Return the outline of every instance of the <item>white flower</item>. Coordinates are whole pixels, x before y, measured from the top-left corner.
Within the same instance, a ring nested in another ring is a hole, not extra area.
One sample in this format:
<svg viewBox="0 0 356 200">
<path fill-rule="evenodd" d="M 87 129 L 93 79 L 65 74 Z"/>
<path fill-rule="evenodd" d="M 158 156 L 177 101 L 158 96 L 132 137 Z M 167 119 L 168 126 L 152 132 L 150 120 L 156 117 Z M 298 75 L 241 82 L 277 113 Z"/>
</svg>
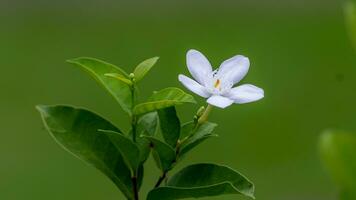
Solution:
<svg viewBox="0 0 356 200">
<path fill-rule="evenodd" d="M 218 69 L 213 71 L 211 64 L 203 54 L 195 50 L 189 50 L 187 53 L 187 66 L 189 71 L 195 80 L 192 79 L 184 75 L 179 74 L 179 81 L 188 89 L 202 97 L 207 98 L 207 102 L 211 105 L 222 108 L 229 106 L 233 103 L 241 104 L 256 101 L 262 99 L 264 96 L 264 91 L 262 89 L 250 84 L 244 84 L 233 88 L 233 86 L 244 78 L 248 71 L 250 63 L 248 58 L 240 55 L 235 56 L 223 62 Z"/>
</svg>

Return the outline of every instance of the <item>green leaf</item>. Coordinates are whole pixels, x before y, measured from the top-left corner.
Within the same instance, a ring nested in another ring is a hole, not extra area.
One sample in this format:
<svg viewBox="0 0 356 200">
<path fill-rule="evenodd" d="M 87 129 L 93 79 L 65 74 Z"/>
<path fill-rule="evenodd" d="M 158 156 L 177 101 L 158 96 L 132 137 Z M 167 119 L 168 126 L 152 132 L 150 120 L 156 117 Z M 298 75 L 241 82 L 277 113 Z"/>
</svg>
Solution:
<svg viewBox="0 0 356 200">
<path fill-rule="evenodd" d="M 129 78 L 126 72 L 119 68 L 113 65 L 97 59 L 92 58 L 82 57 L 83 58 L 78 58 L 67 61 L 80 67 L 86 71 L 110 93 L 116 100 L 123 109 L 127 113 L 131 114 L 132 104 L 132 96 L 130 87 L 126 83 L 117 80 L 111 77 L 106 76 L 105 74 L 120 74 L 124 77 Z"/>
<path fill-rule="evenodd" d="M 172 168 L 176 161 L 176 154 L 174 149 L 167 144 L 153 137 L 145 136 L 144 137 L 144 138 L 150 141 L 153 151 L 154 155 L 153 153 L 157 166 L 164 172 L 167 172 Z"/>
<path fill-rule="evenodd" d="M 132 81 L 129 79 L 124 77 L 123 75 L 115 73 L 108 73 L 106 74 L 105 75 L 105 76 L 114 78 L 130 86 L 132 85 Z"/>
<path fill-rule="evenodd" d="M 180 149 L 180 154 L 178 155 L 182 156 L 189 152 L 189 151 L 202 142 L 208 138 L 218 136 L 215 134 L 213 134 L 213 131 L 217 125 L 217 124 L 209 122 L 205 122 L 199 126 L 197 130 L 192 132 L 193 135 L 183 142 Z"/>
<path fill-rule="evenodd" d="M 141 135 L 154 136 L 156 133 L 158 129 L 158 116 L 157 112 L 152 112 L 141 116 L 138 121 L 137 126 L 137 134 L 139 138 Z"/>
<path fill-rule="evenodd" d="M 174 106 L 166 108 L 162 109 L 161 109 L 157 111 L 159 116 L 161 132 L 165 141 L 171 146 L 175 148 L 180 135 L 180 122 L 176 112 L 176 110 Z"/>
<path fill-rule="evenodd" d="M 135 115 L 139 115 L 150 112 L 169 107 L 179 105 L 185 103 L 196 103 L 196 102 L 192 96 L 177 88 L 167 88 L 160 91 L 156 92 L 149 98 L 148 102 L 143 103 L 139 104 L 134 107 L 134 113 Z"/>
<path fill-rule="evenodd" d="M 169 200 L 189 198 L 195 198 L 208 197 L 229 194 L 240 194 L 254 199 L 254 185 L 246 178 L 238 172 L 228 167 L 214 164 L 195 164 L 185 168 L 176 174 L 168 181 L 167 186 L 156 188 L 149 192 L 147 200 Z"/>
<path fill-rule="evenodd" d="M 121 154 L 107 135 L 98 132 L 99 129 L 111 130 L 117 132 L 122 132 L 112 124 L 98 115 L 87 110 L 66 106 L 36 106 L 41 115 L 45 126 L 48 131 L 58 144 L 78 158 L 86 162 L 100 170 L 103 173 L 112 180 L 128 199 L 132 199 L 132 186 L 130 169 L 127 167 Z"/>
<path fill-rule="evenodd" d="M 160 57 L 155 57 L 148 59 L 139 64 L 135 69 L 133 73 L 134 73 L 135 81 L 140 81 L 150 70 L 155 64 L 159 58 Z"/>
<path fill-rule="evenodd" d="M 187 122 L 183 124 L 182 125 L 180 131 L 181 129 L 180 134 L 180 138 L 178 139 L 183 140 L 184 140 L 184 139 L 189 137 L 191 135 L 196 124 L 194 121 L 189 121 L 191 122 Z"/>
<path fill-rule="evenodd" d="M 355 48 L 356 48 L 356 1 L 349 1 L 347 2 L 346 2 L 344 10 L 346 19 L 346 23 L 348 27 L 350 34 L 352 40 Z"/>
<path fill-rule="evenodd" d="M 352 196 L 356 197 L 356 135 L 340 131 L 327 131 L 322 134 L 320 138 L 319 147 L 322 159 L 324 164 L 333 178 L 342 190 L 345 196 Z"/>
<path fill-rule="evenodd" d="M 140 163 L 140 150 L 132 140 L 121 134 L 114 131 L 108 130 L 98 130 L 103 133 L 107 135 L 116 147 L 121 153 L 126 163 L 132 170 L 133 171 L 137 171 L 138 168 Z"/>
<path fill-rule="evenodd" d="M 157 112 L 152 112 L 141 116 L 138 121 L 137 126 L 137 130 L 136 139 L 137 143 L 136 143 L 140 150 L 141 156 L 141 162 L 145 162 L 147 159 L 149 155 L 150 151 L 150 142 L 146 139 L 141 136 L 154 136 L 156 133 L 158 129 L 158 117 Z M 130 137 L 132 137 L 132 132 L 130 132 Z"/>
</svg>

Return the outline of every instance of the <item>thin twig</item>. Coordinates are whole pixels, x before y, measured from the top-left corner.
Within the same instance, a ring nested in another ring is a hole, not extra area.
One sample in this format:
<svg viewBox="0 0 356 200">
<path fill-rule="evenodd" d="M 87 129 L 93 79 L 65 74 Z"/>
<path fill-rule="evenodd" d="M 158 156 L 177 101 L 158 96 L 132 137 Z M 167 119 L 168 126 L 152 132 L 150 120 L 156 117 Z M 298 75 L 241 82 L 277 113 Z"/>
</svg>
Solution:
<svg viewBox="0 0 356 200">
<path fill-rule="evenodd" d="M 133 177 L 132 178 L 133 190 L 134 196 L 134 200 L 139 200 L 138 190 L 137 183 L 137 177 L 135 176 Z"/>
<path fill-rule="evenodd" d="M 160 175 L 160 177 L 155 185 L 154 189 L 155 188 L 156 188 L 160 186 L 163 181 L 166 177 L 167 173 L 165 171 L 162 175 L 161 177 Z"/>
</svg>

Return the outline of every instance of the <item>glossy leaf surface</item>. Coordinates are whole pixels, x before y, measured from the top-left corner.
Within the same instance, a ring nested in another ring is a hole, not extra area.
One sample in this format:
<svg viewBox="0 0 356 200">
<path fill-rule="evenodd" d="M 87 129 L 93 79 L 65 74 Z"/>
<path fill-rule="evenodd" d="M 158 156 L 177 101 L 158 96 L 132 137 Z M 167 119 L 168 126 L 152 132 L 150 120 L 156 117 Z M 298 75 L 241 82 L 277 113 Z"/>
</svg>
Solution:
<svg viewBox="0 0 356 200">
<path fill-rule="evenodd" d="M 169 107 L 167 108 L 161 109 L 157 111 L 158 113 L 160 124 L 161 132 L 167 144 L 168 144 L 174 148 L 175 148 L 178 140 L 180 136 L 180 127 L 181 129 L 180 121 L 177 115 L 175 107 Z"/>
<path fill-rule="evenodd" d="M 119 74 L 124 77 L 129 78 L 126 72 L 119 68 L 109 63 L 93 58 L 82 57 L 79 58 L 68 60 L 68 62 L 80 67 L 90 74 L 93 78 L 109 92 L 116 100 L 123 109 L 126 112 L 130 114 L 132 106 L 132 100 L 131 89 L 127 84 L 123 82 L 107 76 L 104 74 Z"/>
<path fill-rule="evenodd" d="M 167 186 L 157 188 L 149 192 L 147 200 L 169 200 L 191 198 L 209 197 L 227 194 L 240 194 L 254 199 L 254 185 L 246 178 L 238 172 L 228 167 L 215 164 L 194 164 L 183 169 L 169 179 Z"/>
<path fill-rule="evenodd" d="M 134 114 L 139 115 L 150 112 L 169 107 L 182 104 L 185 103 L 196 103 L 196 102 L 192 96 L 177 88 L 167 88 L 156 92 L 149 98 L 147 102 L 139 104 L 134 108 Z"/>
<path fill-rule="evenodd" d="M 69 106 L 37 106 L 46 128 L 58 144 L 78 158 L 97 168 L 113 181 L 128 199 L 132 199 L 132 191 L 131 174 L 130 170 L 125 163 L 124 159 L 114 144 L 108 136 L 98 131 L 101 129 L 114 131 L 119 133 L 122 132 L 112 124 L 106 120 L 94 113 L 84 109 L 76 108 Z"/>
<path fill-rule="evenodd" d="M 144 137 L 151 142 L 151 146 L 153 150 L 155 160 L 158 167 L 164 172 L 166 172 L 170 170 L 175 162 L 176 162 L 176 155 L 174 149 L 167 144 L 155 138 L 151 137 Z"/>
<path fill-rule="evenodd" d="M 209 122 L 205 122 L 196 129 L 198 130 L 193 130 L 192 135 L 190 138 L 183 142 L 183 143 L 181 147 L 180 156 L 183 156 L 199 144 L 205 140 L 211 137 L 216 137 L 217 135 L 213 133 L 214 130 L 217 125 L 217 124 Z"/>
<path fill-rule="evenodd" d="M 144 77 L 151 69 L 155 64 L 158 61 L 159 57 L 154 57 L 149 59 L 148 59 L 144 61 L 137 66 L 134 71 L 135 79 L 137 82 L 144 78 Z"/>
<path fill-rule="evenodd" d="M 148 158 L 150 151 L 150 142 L 146 139 L 141 136 L 154 136 L 156 133 L 158 129 L 158 117 L 157 112 L 152 112 L 141 116 L 138 121 L 137 126 L 137 133 L 136 137 L 137 145 L 140 150 L 141 154 L 141 162 L 143 162 Z M 132 137 L 132 135 L 129 136 Z"/>
<path fill-rule="evenodd" d="M 114 131 L 108 130 L 98 130 L 109 137 L 112 142 L 120 152 L 128 166 L 134 171 L 138 169 L 140 162 L 140 151 L 136 144 L 130 139 L 122 134 L 119 133 Z"/>
</svg>

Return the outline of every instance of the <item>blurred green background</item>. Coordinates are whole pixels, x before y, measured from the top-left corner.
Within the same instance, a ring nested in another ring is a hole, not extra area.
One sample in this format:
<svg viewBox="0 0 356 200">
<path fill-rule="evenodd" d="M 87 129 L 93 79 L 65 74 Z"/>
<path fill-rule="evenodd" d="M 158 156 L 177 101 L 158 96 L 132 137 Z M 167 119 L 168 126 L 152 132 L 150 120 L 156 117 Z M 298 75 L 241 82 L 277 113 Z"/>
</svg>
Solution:
<svg viewBox="0 0 356 200">
<path fill-rule="evenodd" d="M 0 105 L 1 136 L 0 143 L 0 200 L 50 199 L 55 200 L 101 199 L 114 200 L 123 198 L 114 185 L 98 171 L 77 159 L 60 148 L 47 133 L 34 106 L 38 104 L 71 104 L 92 109 L 114 122 L 124 130 L 128 129 L 128 119 L 113 99 L 90 78 L 79 69 L 65 63 L 66 59 L 82 56 L 92 56 L 115 64 L 129 71 L 141 61 L 149 57 L 160 56 L 159 62 L 141 84 L 142 100 L 154 91 L 169 86 L 182 87 L 176 78 L 179 73 L 188 73 L 185 64 L 185 52 L 192 48 L 202 51 L 216 67 L 224 60 L 236 54 L 248 56 L 251 62 L 250 72 L 243 82 L 255 84 L 265 89 L 265 98 L 259 102 L 243 105 L 236 105 L 224 110 L 214 109 L 210 120 L 219 123 L 217 131 L 220 137 L 205 142 L 177 167 L 193 162 L 215 162 L 228 165 L 242 172 L 255 183 L 257 200 L 337 200 L 337 190 L 320 163 L 316 145 L 319 132 L 329 127 L 356 131 L 355 115 L 356 111 L 356 59 L 344 22 L 342 8 L 344 1 L 300 0 L 239 1 L 225 0 L 168 1 L 72 0 L 52 1 L 38 0 L 22 1 L 1 0 L 0 5 L 0 66 L 1 70 L 0 87 L 1 92 Z M 146 180 L 143 187 L 143 195 L 152 187 L 159 174 L 151 160 L 146 167 Z M 197 97 L 200 105 L 185 105 L 178 108 L 180 114 L 187 122 L 204 100 Z M 244 199 L 238 196 L 223 196 L 215 199 Z"/>
</svg>

